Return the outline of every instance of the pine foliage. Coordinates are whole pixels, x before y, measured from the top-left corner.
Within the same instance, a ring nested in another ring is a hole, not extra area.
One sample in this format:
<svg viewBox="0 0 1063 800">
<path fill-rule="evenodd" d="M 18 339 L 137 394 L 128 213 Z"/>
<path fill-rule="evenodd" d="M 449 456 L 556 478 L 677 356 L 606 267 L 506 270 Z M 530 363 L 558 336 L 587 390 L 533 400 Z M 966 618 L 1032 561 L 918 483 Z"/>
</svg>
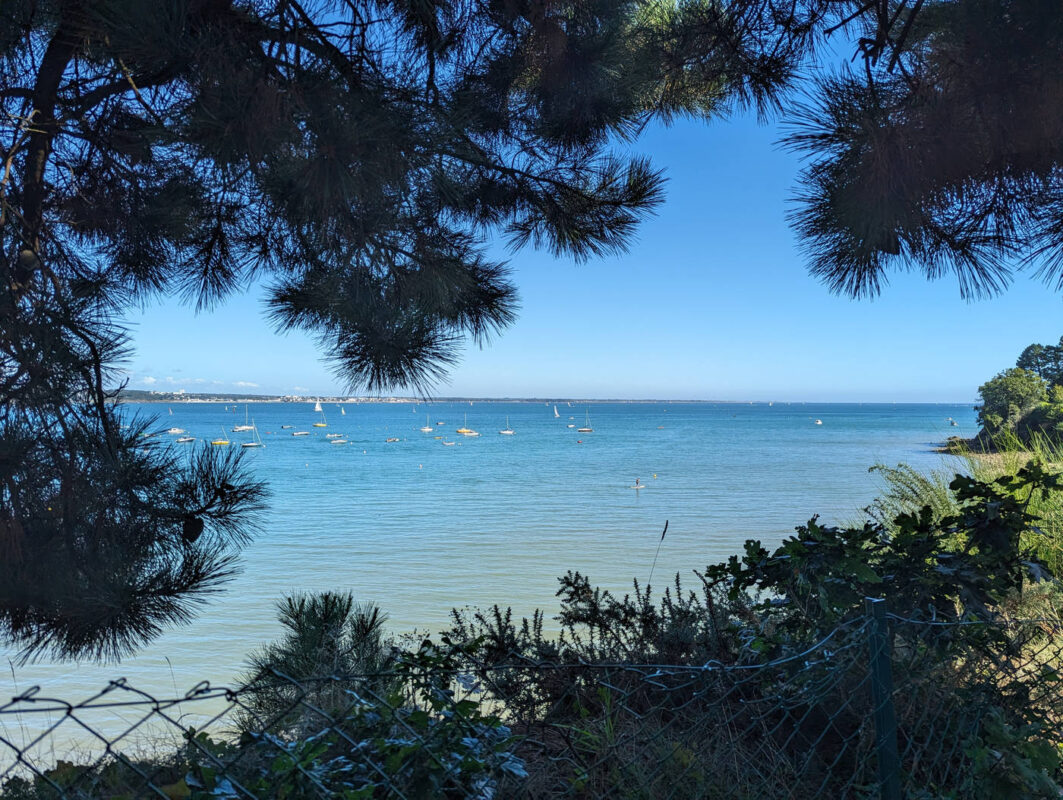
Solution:
<svg viewBox="0 0 1063 800">
<path fill-rule="evenodd" d="M 937 0 L 870 3 L 852 14 L 846 32 L 858 43 L 862 56 L 852 68 L 817 76 L 793 115 L 788 144 L 809 157 L 791 220 L 810 258 L 812 272 L 838 293 L 854 296 L 876 295 L 887 282 L 889 269 L 918 270 L 931 280 L 953 273 L 965 298 L 995 294 L 1007 286 L 1017 265 L 1031 268 L 1056 290 L 1063 286 L 1063 183 L 1059 182 L 1063 135 L 1063 82 L 1057 65 L 1063 53 L 1063 11 L 1052 0 Z"/>
</svg>

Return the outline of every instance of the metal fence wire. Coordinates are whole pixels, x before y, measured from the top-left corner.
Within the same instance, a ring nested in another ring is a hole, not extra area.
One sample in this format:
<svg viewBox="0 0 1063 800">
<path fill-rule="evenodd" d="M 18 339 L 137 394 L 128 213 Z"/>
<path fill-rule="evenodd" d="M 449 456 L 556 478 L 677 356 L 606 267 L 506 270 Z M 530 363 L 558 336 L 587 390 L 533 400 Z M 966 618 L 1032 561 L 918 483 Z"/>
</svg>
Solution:
<svg viewBox="0 0 1063 800">
<path fill-rule="evenodd" d="M 801 798 L 1060 797 L 1063 702 L 1059 671 L 1063 639 L 1057 623 L 1037 620 L 942 624 L 890 616 L 881 601 L 802 652 L 756 664 L 555 663 L 493 658 L 490 662 L 428 642 L 384 673 L 293 678 L 273 671 L 235 689 L 200 684 L 181 697 L 156 698 L 119 679 L 79 703 L 57 699 L 36 687 L 0 705 L 0 800 L 31 798 L 465 798 Z"/>
</svg>

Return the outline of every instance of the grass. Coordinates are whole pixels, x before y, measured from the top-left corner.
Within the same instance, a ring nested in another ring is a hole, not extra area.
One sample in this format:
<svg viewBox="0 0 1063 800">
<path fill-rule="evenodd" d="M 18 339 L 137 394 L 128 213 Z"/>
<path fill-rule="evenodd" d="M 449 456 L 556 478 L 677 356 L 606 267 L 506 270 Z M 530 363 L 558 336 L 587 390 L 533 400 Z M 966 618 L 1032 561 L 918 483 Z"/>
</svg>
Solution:
<svg viewBox="0 0 1063 800">
<path fill-rule="evenodd" d="M 871 469 L 881 480 L 879 494 L 867 510 L 873 519 L 888 528 L 899 514 L 914 512 L 928 505 L 938 519 L 953 513 L 958 509 L 948 487 L 959 470 L 981 481 L 990 482 L 1004 476 L 1012 476 L 1032 461 L 1038 461 L 1054 472 L 1063 472 L 1063 443 L 1036 433 L 1028 443 L 1012 442 L 1014 446 L 988 452 L 966 449 L 954 452 L 952 456 L 960 459 L 959 469 L 944 467 L 923 473 L 906 464 L 891 466 L 876 464 Z M 1053 492 L 1046 495 L 1034 492 L 1029 499 L 1027 510 L 1039 520 L 1036 531 L 1022 543 L 1035 553 L 1054 575 L 1063 577 L 1063 493 Z"/>
</svg>

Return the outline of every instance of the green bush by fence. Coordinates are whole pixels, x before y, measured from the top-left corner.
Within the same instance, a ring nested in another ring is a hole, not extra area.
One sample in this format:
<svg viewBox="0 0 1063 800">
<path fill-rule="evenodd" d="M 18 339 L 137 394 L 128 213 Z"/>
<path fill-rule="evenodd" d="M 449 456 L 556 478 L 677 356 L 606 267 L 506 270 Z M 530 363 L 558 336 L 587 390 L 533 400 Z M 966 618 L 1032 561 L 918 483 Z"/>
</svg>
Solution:
<svg viewBox="0 0 1063 800">
<path fill-rule="evenodd" d="M 398 656 L 386 673 L 294 679 L 269 669 L 238 689 L 200 685 L 181 697 L 154 698 L 119 680 L 81 702 L 64 702 L 33 688 L 0 707 L 0 798 L 426 798 L 804 798 L 1058 797 L 1063 783 L 1063 691 L 1059 684 L 1063 638 L 1058 621 L 998 619 L 990 623 L 917 621 L 889 615 L 880 600 L 802 652 L 757 664 L 564 663 L 480 655 L 475 645 L 427 642 Z"/>
</svg>

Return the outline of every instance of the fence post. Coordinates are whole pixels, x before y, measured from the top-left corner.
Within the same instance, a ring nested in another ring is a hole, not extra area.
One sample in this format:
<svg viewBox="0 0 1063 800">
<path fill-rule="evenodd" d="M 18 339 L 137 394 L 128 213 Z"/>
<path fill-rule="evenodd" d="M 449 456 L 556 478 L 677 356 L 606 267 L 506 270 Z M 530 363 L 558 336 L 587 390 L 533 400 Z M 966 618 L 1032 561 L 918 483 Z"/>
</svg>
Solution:
<svg viewBox="0 0 1063 800">
<path fill-rule="evenodd" d="M 875 729 L 875 738 L 881 798 L 885 800 L 901 800 L 900 765 L 897 741 L 897 731 L 893 697 L 893 686 L 888 625 L 886 618 L 886 603 L 884 599 L 865 598 L 865 610 L 868 620 L 869 666 Z"/>
</svg>

